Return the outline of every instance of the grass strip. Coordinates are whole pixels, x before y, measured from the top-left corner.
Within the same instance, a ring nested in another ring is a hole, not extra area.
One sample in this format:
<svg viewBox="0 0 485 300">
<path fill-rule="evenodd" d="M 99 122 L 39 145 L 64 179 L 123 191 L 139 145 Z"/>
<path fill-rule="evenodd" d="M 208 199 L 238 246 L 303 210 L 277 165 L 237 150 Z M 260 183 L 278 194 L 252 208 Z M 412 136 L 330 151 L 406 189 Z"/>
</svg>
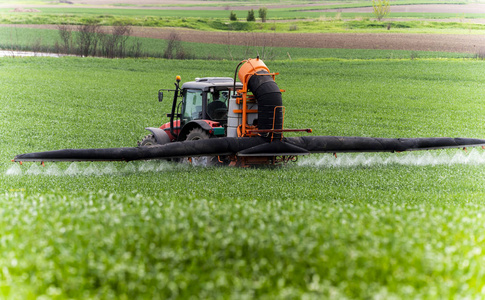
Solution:
<svg viewBox="0 0 485 300">
<path fill-rule="evenodd" d="M 247 11 L 238 10 L 234 11 L 241 22 L 229 22 L 229 11 L 223 10 L 160 10 L 138 9 L 112 9 L 90 8 L 63 8 L 42 8 L 40 13 L 17 12 L 13 13 L 8 8 L 0 9 L 0 22 L 6 24 L 82 24 L 91 19 L 97 20 L 104 25 L 112 25 L 118 22 L 136 26 L 155 26 L 159 27 L 168 26 L 191 26 L 190 28 L 205 30 L 221 30 L 221 24 L 226 24 L 226 31 L 231 24 L 233 30 L 242 27 L 238 30 L 259 30 L 281 25 L 272 23 L 271 20 L 316 19 L 320 22 L 313 23 L 316 31 L 324 20 L 332 19 L 337 22 L 343 19 L 359 19 L 366 18 L 367 22 L 375 16 L 371 13 L 353 13 L 323 12 L 308 10 L 303 11 L 292 9 L 275 9 L 268 12 L 268 23 L 245 22 Z M 427 13 L 393 13 L 391 8 L 390 18 L 438 19 L 444 19 L 455 18 L 462 19 L 485 18 L 485 14 Z M 457 23 L 450 26 L 468 29 L 467 24 Z M 420 22 L 408 25 L 412 27 L 422 27 L 427 28 L 426 23 L 418 26 Z M 291 25 L 299 25 L 299 21 L 293 21 Z M 188 24 L 174 25 L 175 22 Z"/>
</svg>

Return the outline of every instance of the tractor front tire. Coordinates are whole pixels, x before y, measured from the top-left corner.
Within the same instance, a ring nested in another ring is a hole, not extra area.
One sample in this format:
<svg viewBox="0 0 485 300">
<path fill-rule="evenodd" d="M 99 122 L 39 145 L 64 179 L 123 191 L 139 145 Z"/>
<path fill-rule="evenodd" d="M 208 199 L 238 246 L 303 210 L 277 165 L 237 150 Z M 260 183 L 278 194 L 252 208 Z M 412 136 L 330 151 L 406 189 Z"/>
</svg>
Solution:
<svg viewBox="0 0 485 300">
<path fill-rule="evenodd" d="M 195 128 L 190 131 L 186 138 L 186 140 L 194 140 L 209 139 L 210 137 L 210 136 L 207 132 L 200 128 Z"/>
<path fill-rule="evenodd" d="M 137 143 L 138 146 L 146 146 L 157 145 L 157 143 L 153 134 L 151 134 L 146 136 L 142 139 L 142 140 Z"/>
<path fill-rule="evenodd" d="M 219 161 L 217 156 L 202 156 L 198 157 L 191 157 L 186 160 L 190 163 L 191 163 L 196 166 L 213 166 L 220 165 Z M 195 140 L 210 139 L 211 137 L 206 131 L 200 128 L 195 128 L 190 131 L 186 138 L 187 141 L 191 140 Z"/>
</svg>

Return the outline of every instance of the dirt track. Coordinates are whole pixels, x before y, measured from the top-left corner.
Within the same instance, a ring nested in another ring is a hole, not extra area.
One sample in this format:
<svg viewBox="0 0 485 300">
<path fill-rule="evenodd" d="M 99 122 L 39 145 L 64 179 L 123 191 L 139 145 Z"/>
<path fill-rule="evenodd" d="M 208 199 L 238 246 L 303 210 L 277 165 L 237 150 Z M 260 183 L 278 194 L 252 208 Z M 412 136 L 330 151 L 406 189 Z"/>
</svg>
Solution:
<svg viewBox="0 0 485 300">
<path fill-rule="evenodd" d="M 181 29 L 133 27 L 132 36 L 162 39 L 168 39 L 171 32 L 176 31 L 182 41 L 187 41 L 203 43 L 242 45 L 248 45 L 248 41 L 255 46 L 280 47 L 325 48 L 366 49 L 411 50 L 476 53 L 485 51 L 485 35 L 421 34 L 381 33 L 377 34 L 367 33 L 347 33 L 343 34 L 337 33 L 256 33 L 230 32 L 209 32 Z M 57 29 L 56 25 L 0 25 L 0 26 L 41 28 L 48 29 Z"/>
<path fill-rule="evenodd" d="M 236 45 L 247 45 L 248 38 L 252 40 L 254 45 L 276 47 L 326 48 L 367 49 L 411 50 L 476 53 L 481 49 L 485 49 L 485 36 L 477 35 L 456 35 L 434 34 L 397 34 L 390 33 L 370 34 L 350 33 L 346 34 L 332 33 L 266 33 L 216 32 L 205 32 L 190 30 L 178 30 L 177 32 L 183 41 L 188 41 L 204 43 L 229 44 Z M 167 39 L 169 35 L 173 30 L 168 29 L 148 28 L 134 28 L 133 35 L 143 37 L 160 38 Z"/>
</svg>

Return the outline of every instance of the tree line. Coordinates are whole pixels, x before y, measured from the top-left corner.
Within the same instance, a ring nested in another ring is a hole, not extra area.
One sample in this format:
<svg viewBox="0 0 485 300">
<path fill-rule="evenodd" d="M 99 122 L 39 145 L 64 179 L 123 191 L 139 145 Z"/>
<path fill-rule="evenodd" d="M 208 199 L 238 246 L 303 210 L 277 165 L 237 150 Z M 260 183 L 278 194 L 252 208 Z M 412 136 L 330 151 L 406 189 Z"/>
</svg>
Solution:
<svg viewBox="0 0 485 300">
<path fill-rule="evenodd" d="M 127 41 L 131 33 L 131 26 L 121 24 L 113 26 L 108 29 L 104 28 L 94 21 L 89 21 L 84 24 L 76 26 L 62 25 L 58 25 L 59 34 L 61 41 L 55 44 L 56 52 L 60 53 L 77 55 L 86 57 L 89 56 L 100 56 L 109 58 L 140 57 L 142 56 L 142 47 L 141 42 L 136 42 L 128 48 Z"/>
<path fill-rule="evenodd" d="M 259 18 L 260 18 L 262 22 L 266 22 L 267 18 L 267 8 L 265 7 L 261 7 L 258 11 Z M 248 13 L 246 19 L 248 22 L 252 22 L 256 21 L 255 17 L 255 13 L 253 9 L 252 9 L 248 11 Z M 237 21 L 238 19 L 236 14 L 232 11 L 231 10 L 229 17 L 230 20 L 233 21 Z"/>
</svg>

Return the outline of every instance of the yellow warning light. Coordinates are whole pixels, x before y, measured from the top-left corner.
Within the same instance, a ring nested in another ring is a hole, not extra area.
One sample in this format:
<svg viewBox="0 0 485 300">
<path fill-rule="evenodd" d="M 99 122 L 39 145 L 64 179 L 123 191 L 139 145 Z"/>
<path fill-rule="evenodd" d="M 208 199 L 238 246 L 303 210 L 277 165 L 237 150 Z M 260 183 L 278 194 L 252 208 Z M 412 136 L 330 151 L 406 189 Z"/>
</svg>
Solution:
<svg viewBox="0 0 485 300">
<path fill-rule="evenodd" d="M 181 81 L 181 76 L 179 75 L 176 76 L 176 81 L 179 82 Z"/>
</svg>

